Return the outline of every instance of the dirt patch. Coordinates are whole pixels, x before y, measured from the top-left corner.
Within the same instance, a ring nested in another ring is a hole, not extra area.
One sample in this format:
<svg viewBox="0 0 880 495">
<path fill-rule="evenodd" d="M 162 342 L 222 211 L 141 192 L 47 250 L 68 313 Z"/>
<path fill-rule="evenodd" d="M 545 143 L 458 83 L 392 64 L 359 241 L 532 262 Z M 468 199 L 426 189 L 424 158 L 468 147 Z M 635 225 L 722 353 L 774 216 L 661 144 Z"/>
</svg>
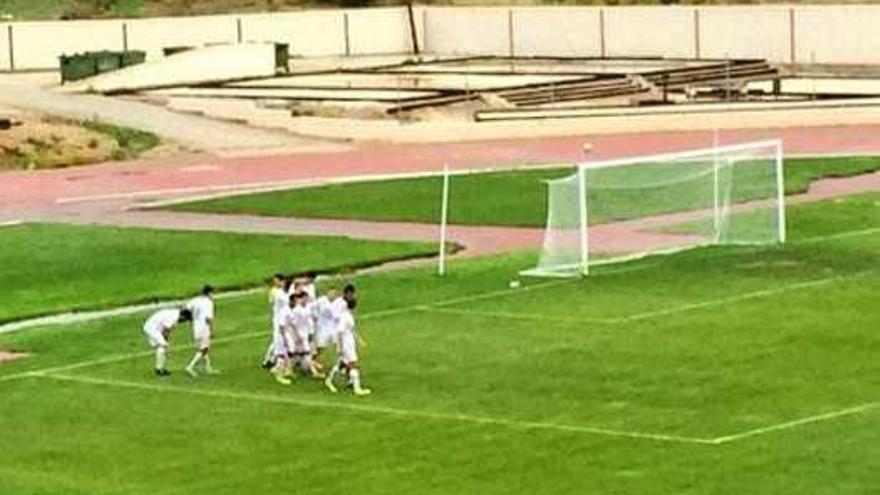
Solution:
<svg viewBox="0 0 880 495">
<path fill-rule="evenodd" d="M 0 364 L 25 358 L 29 355 L 27 353 L 21 352 L 8 351 L 0 350 Z"/>
<path fill-rule="evenodd" d="M 115 141 L 106 136 L 71 123 L 43 116 L 28 114 L 22 114 L 16 117 L 22 124 L 0 132 L 0 169 L 29 169 L 54 168 L 105 161 L 110 159 L 119 146 Z"/>
</svg>

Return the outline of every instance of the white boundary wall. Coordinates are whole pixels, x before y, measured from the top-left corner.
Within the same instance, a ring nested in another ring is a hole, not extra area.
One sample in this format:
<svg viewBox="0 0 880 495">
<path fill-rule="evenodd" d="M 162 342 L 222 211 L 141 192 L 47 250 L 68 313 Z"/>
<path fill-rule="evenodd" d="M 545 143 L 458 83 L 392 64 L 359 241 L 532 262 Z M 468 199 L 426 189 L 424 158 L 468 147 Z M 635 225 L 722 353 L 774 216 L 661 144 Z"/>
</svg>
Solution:
<svg viewBox="0 0 880 495">
<path fill-rule="evenodd" d="M 705 8 L 699 10 L 700 53 L 703 58 L 762 58 L 779 62 L 789 62 L 791 42 L 789 34 L 790 11 L 788 7 L 767 5 L 759 9 L 738 6 Z"/>
<path fill-rule="evenodd" d="M 415 7 L 414 20 L 420 48 L 426 53 L 456 55 L 545 56 L 656 56 L 698 58 L 764 58 L 777 63 L 880 64 L 880 5 L 848 6 L 825 5 L 809 6 L 759 5 L 753 6 L 561 7 Z M 123 49 L 146 50 L 150 59 L 159 56 L 163 47 L 246 41 L 269 41 L 289 43 L 291 55 L 304 57 L 412 53 L 412 43 L 407 11 L 402 6 L 364 9 L 320 10 L 265 14 L 90 21 L 12 22 L 14 67 L 10 60 L 5 25 L 0 24 L 0 70 L 57 69 L 59 55 L 99 49 Z"/>
<path fill-rule="evenodd" d="M 652 7 L 622 7 L 611 9 L 603 9 L 605 20 L 605 40 L 608 56 L 657 56 L 686 58 L 694 57 L 695 35 L 693 21 L 693 9 L 685 7 L 656 8 Z"/>
<path fill-rule="evenodd" d="M 314 11 L 310 12 L 283 13 L 247 16 L 241 16 L 242 32 L 245 41 L 260 41 L 288 43 L 290 56 L 313 57 L 337 55 L 345 53 L 344 17 L 340 11 Z"/>
<path fill-rule="evenodd" d="M 9 59 L 9 47 L 8 42 L 9 24 L 0 24 L 0 71 L 7 70 L 12 66 Z"/>
<path fill-rule="evenodd" d="M 537 7 L 513 9 L 512 20 L 513 46 L 514 54 L 518 56 L 580 56 L 597 57 L 602 56 L 602 43 L 600 27 L 600 8 L 554 7 Z"/>
<path fill-rule="evenodd" d="M 812 6 L 798 7 L 794 16 L 795 58 L 799 63 L 811 63 L 812 58 L 819 63 L 880 64 L 880 5 L 860 6 L 847 6 L 841 5 L 832 7 Z"/>
</svg>

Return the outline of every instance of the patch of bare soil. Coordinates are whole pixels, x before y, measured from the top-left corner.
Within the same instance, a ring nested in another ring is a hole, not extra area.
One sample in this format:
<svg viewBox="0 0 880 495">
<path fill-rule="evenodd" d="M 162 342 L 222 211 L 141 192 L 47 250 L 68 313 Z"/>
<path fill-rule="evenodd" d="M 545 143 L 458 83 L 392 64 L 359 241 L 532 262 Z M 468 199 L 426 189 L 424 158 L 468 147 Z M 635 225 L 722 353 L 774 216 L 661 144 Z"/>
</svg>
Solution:
<svg viewBox="0 0 880 495">
<path fill-rule="evenodd" d="M 0 364 L 13 361 L 27 357 L 29 355 L 26 353 L 0 350 Z"/>
<path fill-rule="evenodd" d="M 22 114 L 15 117 L 20 124 L 4 130 L 0 130 L 0 170 L 7 169 L 27 170 L 64 167 L 106 161 L 112 157 L 118 146 L 116 141 L 107 136 L 72 123 L 53 118 L 30 114 Z"/>
</svg>

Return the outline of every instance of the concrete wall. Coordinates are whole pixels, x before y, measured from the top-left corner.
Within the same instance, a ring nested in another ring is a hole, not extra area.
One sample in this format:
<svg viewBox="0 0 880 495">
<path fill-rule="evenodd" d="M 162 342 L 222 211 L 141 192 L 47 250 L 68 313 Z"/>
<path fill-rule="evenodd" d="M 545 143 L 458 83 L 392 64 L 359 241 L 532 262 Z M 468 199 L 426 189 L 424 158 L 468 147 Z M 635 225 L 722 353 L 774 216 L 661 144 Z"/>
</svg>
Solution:
<svg viewBox="0 0 880 495">
<path fill-rule="evenodd" d="M 796 8 L 794 16 L 795 61 L 799 63 L 810 63 L 814 59 L 816 63 L 839 64 L 880 64 L 880 5 L 871 6 L 836 6 L 832 7 L 808 6 Z"/>
<path fill-rule="evenodd" d="M 604 8 L 605 40 L 608 56 L 654 56 L 677 57 L 694 57 L 695 35 L 693 24 L 693 9 L 685 7 L 667 7 L 661 8 L 645 7 Z"/>
<path fill-rule="evenodd" d="M 309 57 L 345 54 L 345 42 L 344 19 L 340 11 L 322 11 L 285 13 L 261 15 L 241 16 L 244 41 L 266 41 L 288 43 L 291 56 Z"/>
<path fill-rule="evenodd" d="M 412 48 L 411 36 L 407 11 L 401 8 L 380 8 L 378 9 L 366 9 L 350 10 L 345 12 L 348 18 L 348 25 L 351 54 L 397 54 L 410 52 Z M 415 13 L 413 18 L 418 19 Z"/>
<path fill-rule="evenodd" d="M 8 31 L 9 26 L 5 24 L 0 24 L 0 72 L 12 69 L 11 68 L 11 64 L 9 58 Z"/>
<path fill-rule="evenodd" d="M 678 7 L 416 7 L 415 22 L 420 46 L 426 53 L 487 55 L 640 56 L 731 58 L 757 57 L 780 63 L 880 64 L 880 5 L 852 6 L 761 6 Z M 57 68 L 57 56 L 89 50 L 121 49 L 125 39 L 129 48 L 146 50 L 151 60 L 160 55 L 162 47 L 243 41 L 271 41 L 288 43 L 294 56 L 339 56 L 369 54 L 410 53 L 413 46 L 405 7 L 365 9 L 323 10 L 267 14 L 126 20 L 13 23 L 15 69 Z M 0 70 L 10 69 L 6 31 L 0 31 Z"/>
<path fill-rule="evenodd" d="M 789 31 L 789 14 L 791 9 L 787 7 L 767 5 L 759 9 L 747 7 L 709 7 L 699 9 L 700 45 L 701 56 L 708 58 L 762 58 L 780 62 L 788 60 L 791 50 Z"/>
<path fill-rule="evenodd" d="M 438 8 L 429 8 L 424 19 L 425 41 L 425 52 L 444 54 L 497 55 L 510 55 L 509 16 L 510 8 L 463 8 L 441 7 Z"/>
<path fill-rule="evenodd" d="M 123 48 L 122 28 L 120 21 L 79 21 L 77 22 L 25 22 L 13 24 L 14 61 L 16 69 L 35 69 L 58 68 L 59 64 L 58 57 L 63 54 L 72 54 L 80 52 L 107 49 L 118 50 Z"/>
<path fill-rule="evenodd" d="M 514 9 L 512 23 L 514 38 L 514 53 L 519 56 L 538 56 L 542 55 L 559 56 L 602 56 L 602 35 L 600 31 L 600 8 L 572 8 L 560 7 L 558 8 L 524 8 Z"/>
<path fill-rule="evenodd" d="M 128 49 L 141 50 L 147 52 L 148 59 L 155 59 L 162 56 L 162 48 L 176 46 L 201 46 L 214 43 L 236 43 L 236 24 L 234 18 L 227 16 L 203 16 L 196 18 L 181 17 L 175 18 L 159 18 L 143 19 L 126 21 L 128 28 Z"/>
</svg>

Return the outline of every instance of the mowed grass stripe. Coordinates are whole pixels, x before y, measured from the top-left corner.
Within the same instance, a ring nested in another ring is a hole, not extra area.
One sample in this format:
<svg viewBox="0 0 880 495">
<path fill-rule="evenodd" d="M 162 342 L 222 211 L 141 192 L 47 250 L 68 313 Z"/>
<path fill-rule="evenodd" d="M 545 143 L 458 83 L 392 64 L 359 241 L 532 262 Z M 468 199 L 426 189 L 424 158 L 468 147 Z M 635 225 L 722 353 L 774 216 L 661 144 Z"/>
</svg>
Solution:
<svg viewBox="0 0 880 495">
<path fill-rule="evenodd" d="M 552 430 L 576 433 L 645 440 L 681 443 L 712 445 L 716 442 L 712 439 L 671 435 L 656 433 L 607 429 L 599 427 L 562 424 L 534 421 L 523 421 L 510 419 L 454 413 L 401 409 L 348 402 L 335 402 L 288 397 L 277 395 L 252 393 L 223 390 L 209 390 L 163 384 L 104 379 L 78 375 L 76 376 L 57 373 L 34 373 L 32 377 L 95 385 L 130 388 L 158 392 L 169 392 L 237 400 L 245 400 L 297 405 L 298 406 L 337 409 L 366 413 L 374 413 L 408 418 L 466 422 L 487 425 L 493 425 L 530 430 Z"/>
</svg>

